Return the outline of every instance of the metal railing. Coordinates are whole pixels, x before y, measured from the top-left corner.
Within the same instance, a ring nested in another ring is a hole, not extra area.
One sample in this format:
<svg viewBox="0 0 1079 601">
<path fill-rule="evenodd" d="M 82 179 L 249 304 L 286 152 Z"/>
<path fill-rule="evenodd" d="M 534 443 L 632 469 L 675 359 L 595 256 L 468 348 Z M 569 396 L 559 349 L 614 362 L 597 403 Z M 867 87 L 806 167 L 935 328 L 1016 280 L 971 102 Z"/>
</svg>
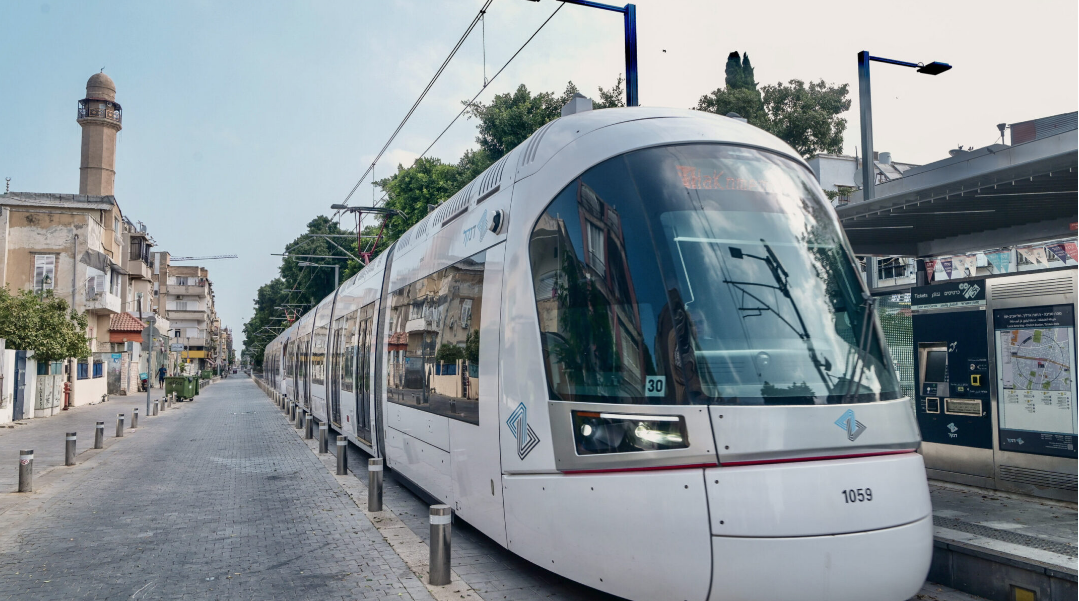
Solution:
<svg viewBox="0 0 1079 601">
<path fill-rule="evenodd" d="M 118 123 L 122 123 L 122 109 L 119 103 L 104 100 L 84 98 L 78 102 L 78 115 L 77 119 L 83 119 L 96 118 L 109 120 Z"/>
</svg>

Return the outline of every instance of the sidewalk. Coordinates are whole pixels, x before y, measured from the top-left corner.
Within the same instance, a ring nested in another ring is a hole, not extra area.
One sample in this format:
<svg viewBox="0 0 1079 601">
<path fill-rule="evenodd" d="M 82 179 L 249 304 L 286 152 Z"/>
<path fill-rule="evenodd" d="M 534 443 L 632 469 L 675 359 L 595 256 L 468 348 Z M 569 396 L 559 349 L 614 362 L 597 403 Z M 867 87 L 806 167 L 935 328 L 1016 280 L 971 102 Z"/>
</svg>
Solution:
<svg viewBox="0 0 1079 601">
<path fill-rule="evenodd" d="M 77 456 L 93 448 L 96 421 L 105 421 L 105 442 L 106 448 L 115 437 L 117 413 L 125 413 L 125 436 L 130 435 L 133 409 L 139 408 L 139 427 L 136 432 L 148 426 L 145 414 L 146 398 L 144 392 L 137 395 L 121 396 L 110 396 L 107 402 L 80 406 L 63 411 L 54 416 L 22 420 L 0 426 L 0 493 L 17 490 L 18 477 L 17 464 L 20 450 L 34 450 L 34 476 L 38 478 L 57 466 L 63 466 L 65 455 L 65 433 L 77 432 Z M 158 401 L 163 397 L 163 389 L 151 389 L 151 398 Z"/>
<path fill-rule="evenodd" d="M 930 488 L 934 512 L 935 548 L 930 580 L 991 599 L 1012 598 L 1012 585 L 1035 592 L 1039 601 L 1076 599 L 1078 517 L 1075 505 L 931 480 Z"/>
</svg>

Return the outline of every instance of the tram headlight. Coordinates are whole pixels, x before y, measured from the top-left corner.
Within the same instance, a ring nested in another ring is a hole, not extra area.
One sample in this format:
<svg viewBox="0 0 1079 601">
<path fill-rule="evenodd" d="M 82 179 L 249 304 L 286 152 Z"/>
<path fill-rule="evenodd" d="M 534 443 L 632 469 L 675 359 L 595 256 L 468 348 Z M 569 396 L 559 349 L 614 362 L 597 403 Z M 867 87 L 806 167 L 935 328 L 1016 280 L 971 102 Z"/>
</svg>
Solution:
<svg viewBox="0 0 1079 601">
<path fill-rule="evenodd" d="M 583 411 L 572 411 L 573 429 L 578 454 L 622 453 L 686 448 L 689 446 L 684 417 L 679 415 L 649 415 Z"/>
</svg>

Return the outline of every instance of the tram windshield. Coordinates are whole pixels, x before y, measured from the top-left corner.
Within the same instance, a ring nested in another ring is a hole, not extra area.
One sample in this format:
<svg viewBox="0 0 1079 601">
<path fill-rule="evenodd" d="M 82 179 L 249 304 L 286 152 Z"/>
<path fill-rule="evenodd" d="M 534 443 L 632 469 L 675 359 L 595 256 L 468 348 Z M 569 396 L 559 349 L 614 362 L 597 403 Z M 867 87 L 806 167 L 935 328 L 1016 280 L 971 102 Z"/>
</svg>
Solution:
<svg viewBox="0 0 1079 601">
<path fill-rule="evenodd" d="M 900 398 L 900 388 L 873 322 L 873 311 L 838 226 L 811 174 L 791 160 L 760 150 L 712 144 L 653 148 L 615 157 L 588 171 L 557 195 L 533 230 L 530 253 L 550 399 L 590 402 L 665 404 L 752 404 L 775 405 L 855 403 Z"/>
</svg>

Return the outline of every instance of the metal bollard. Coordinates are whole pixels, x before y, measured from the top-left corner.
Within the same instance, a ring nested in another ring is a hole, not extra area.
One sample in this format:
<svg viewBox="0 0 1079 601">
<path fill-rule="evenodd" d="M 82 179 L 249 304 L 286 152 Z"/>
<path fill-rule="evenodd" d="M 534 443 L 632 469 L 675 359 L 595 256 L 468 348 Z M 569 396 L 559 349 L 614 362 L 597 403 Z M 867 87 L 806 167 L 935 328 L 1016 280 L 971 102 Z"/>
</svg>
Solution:
<svg viewBox="0 0 1079 601">
<path fill-rule="evenodd" d="M 344 436 L 337 436 L 337 470 L 336 475 L 342 476 L 347 475 L 347 438 Z"/>
<path fill-rule="evenodd" d="M 318 425 L 319 435 L 319 454 L 323 454 L 328 453 L 328 444 L 329 440 L 328 429 L 328 424 L 324 422 L 320 422 Z"/>
<path fill-rule="evenodd" d="M 103 421 L 96 422 L 94 444 L 93 449 L 102 449 L 103 447 L 104 434 L 105 422 Z"/>
<path fill-rule="evenodd" d="M 33 458 L 33 450 L 20 450 L 18 492 L 32 492 Z"/>
<path fill-rule="evenodd" d="M 383 459 L 379 458 L 370 458 L 368 464 L 368 512 L 382 512 L 383 477 Z"/>
<path fill-rule="evenodd" d="M 76 440 L 77 436 L 76 432 L 67 432 L 65 439 L 65 466 L 71 466 L 75 465 L 76 445 Z"/>
<path fill-rule="evenodd" d="M 439 586 L 450 584 L 451 580 L 451 543 L 452 509 L 447 505 L 432 505 L 430 509 L 430 567 L 429 584 Z"/>
<path fill-rule="evenodd" d="M 283 397 L 282 402 L 280 406 L 283 412 L 288 412 L 289 400 L 286 393 Z"/>
<path fill-rule="evenodd" d="M 314 438 L 315 420 L 312 416 L 308 415 L 306 420 L 304 438 L 310 440 Z"/>
<path fill-rule="evenodd" d="M 135 429 L 137 428 L 138 420 L 138 408 L 134 408 L 133 413 L 131 425 L 131 429 Z"/>
<path fill-rule="evenodd" d="M 302 430 L 304 427 L 305 418 L 306 414 L 303 409 L 299 409 L 297 412 L 294 427 L 298 430 Z"/>
<path fill-rule="evenodd" d="M 116 428 L 116 437 L 123 437 L 124 433 L 124 426 L 125 414 L 118 414 Z"/>
<path fill-rule="evenodd" d="M 158 416 L 159 412 L 159 401 L 155 400 L 154 402 L 153 400 L 152 411 L 152 415 L 154 416 Z"/>
</svg>

